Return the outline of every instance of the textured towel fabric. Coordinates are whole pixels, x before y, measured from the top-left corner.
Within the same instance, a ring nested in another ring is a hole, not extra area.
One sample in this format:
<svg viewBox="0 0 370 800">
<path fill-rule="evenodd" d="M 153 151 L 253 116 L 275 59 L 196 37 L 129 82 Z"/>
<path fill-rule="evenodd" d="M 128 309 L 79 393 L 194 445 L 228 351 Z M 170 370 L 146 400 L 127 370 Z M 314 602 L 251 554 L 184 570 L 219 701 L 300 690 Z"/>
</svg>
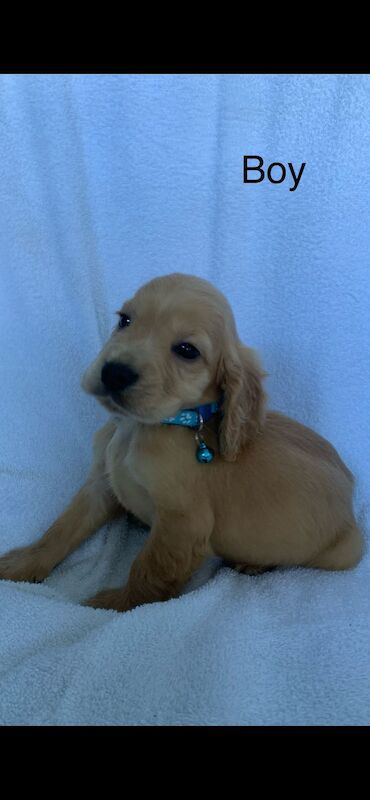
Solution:
<svg viewBox="0 0 370 800">
<path fill-rule="evenodd" d="M 241 338 L 260 352 L 269 377 L 266 383 L 271 405 L 310 425 L 332 441 L 357 478 L 356 508 L 366 521 L 369 507 L 369 294 L 370 76 L 129 75 L 7 76 L 0 76 L 0 325 L 2 361 L 0 403 L 0 552 L 32 542 L 57 516 L 84 479 L 90 461 L 92 432 L 107 419 L 105 412 L 79 390 L 80 375 L 111 330 L 117 306 L 150 277 L 176 270 L 205 276 L 225 292 L 233 306 Z M 0 582 L 0 724 L 205 725 L 370 724 L 370 580 L 368 556 L 356 570 L 344 574 L 292 569 L 250 578 L 210 561 L 178 600 L 141 607 L 125 615 L 81 607 L 78 602 L 103 587 L 122 583 L 148 532 L 120 522 L 103 529 L 66 560 L 42 586 Z M 280 183 L 243 184 L 243 155 L 261 155 L 266 166 L 272 162 L 307 163 L 297 189 L 290 193 L 291 177 Z"/>
</svg>

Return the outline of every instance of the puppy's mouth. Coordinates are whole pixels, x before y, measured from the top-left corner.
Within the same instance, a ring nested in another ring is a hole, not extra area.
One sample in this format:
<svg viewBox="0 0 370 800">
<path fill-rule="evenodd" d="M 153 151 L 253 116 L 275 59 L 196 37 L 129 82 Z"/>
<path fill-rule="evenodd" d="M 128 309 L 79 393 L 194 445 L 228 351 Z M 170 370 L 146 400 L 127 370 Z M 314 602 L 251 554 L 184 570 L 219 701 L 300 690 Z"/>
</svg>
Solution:
<svg viewBox="0 0 370 800">
<path fill-rule="evenodd" d="M 119 407 L 122 408 L 124 407 L 123 402 L 122 393 L 116 391 L 112 391 L 108 393 L 108 395 L 113 402 Z"/>
<path fill-rule="evenodd" d="M 107 411 L 115 415 L 124 417 L 128 417 L 142 423 L 153 424 L 158 424 L 162 418 L 171 414 L 172 410 L 168 411 L 167 409 L 159 415 L 157 410 L 142 407 L 141 398 L 126 396 L 127 391 L 130 396 L 130 391 L 126 390 L 118 391 L 113 389 L 109 390 L 100 381 L 88 384 L 86 381 L 82 380 L 82 387 L 88 394 L 93 396 Z"/>
<path fill-rule="evenodd" d="M 95 394 L 97 400 L 106 408 L 111 411 L 124 413 L 125 409 L 122 393 L 114 391 L 109 392 L 104 390 L 103 392 L 101 391 Z"/>
<path fill-rule="evenodd" d="M 141 413 L 136 407 L 131 405 L 128 401 L 125 402 L 124 393 L 112 392 L 100 392 L 95 395 L 96 399 L 101 403 L 105 409 L 114 414 L 135 420 L 140 423 L 153 424 L 158 424 L 161 418 L 157 418 L 157 414 L 152 415 L 145 413 Z"/>
</svg>

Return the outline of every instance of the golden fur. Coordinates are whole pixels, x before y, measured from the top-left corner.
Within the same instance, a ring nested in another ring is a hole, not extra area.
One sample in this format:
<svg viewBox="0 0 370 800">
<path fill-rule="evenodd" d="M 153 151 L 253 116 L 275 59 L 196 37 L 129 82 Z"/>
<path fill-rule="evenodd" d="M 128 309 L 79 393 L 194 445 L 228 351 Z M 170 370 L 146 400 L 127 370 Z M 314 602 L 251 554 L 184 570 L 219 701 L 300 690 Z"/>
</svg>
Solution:
<svg viewBox="0 0 370 800">
<path fill-rule="evenodd" d="M 66 510 L 37 543 L 11 552 L 0 558 L 0 577 L 15 580 L 42 581 L 63 558 L 107 521 L 128 511 L 152 528 L 148 541 L 132 566 L 126 587 L 102 592 L 90 600 L 87 605 L 124 611 L 144 603 L 174 598 L 206 557 L 217 554 L 240 570 L 253 574 L 278 565 L 298 565 L 339 571 L 355 566 L 362 556 L 363 540 L 352 511 L 353 477 L 331 444 L 307 427 L 277 412 L 266 412 L 262 380 L 265 375 L 254 352 L 239 341 L 231 309 L 223 295 L 203 279 L 180 274 L 173 274 L 152 280 L 120 309 L 132 319 L 129 327 L 116 329 L 82 380 L 84 390 L 96 396 L 113 416 L 95 436 L 93 465 L 89 477 Z M 210 465 L 196 462 L 194 432 L 188 428 L 163 425 L 161 420 L 181 410 L 217 399 L 224 390 L 223 414 L 218 413 L 205 425 L 204 438 L 216 454 Z M 101 380 L 102 368 L 108 361 L 127 365 L 139 375 L 138 380 L 122 392 L 109 396 Z M 200 352 L 200 357 L 189 361 L 176 356 L 170 348 L 181 341 L 191 342 Z"/>
</svg>

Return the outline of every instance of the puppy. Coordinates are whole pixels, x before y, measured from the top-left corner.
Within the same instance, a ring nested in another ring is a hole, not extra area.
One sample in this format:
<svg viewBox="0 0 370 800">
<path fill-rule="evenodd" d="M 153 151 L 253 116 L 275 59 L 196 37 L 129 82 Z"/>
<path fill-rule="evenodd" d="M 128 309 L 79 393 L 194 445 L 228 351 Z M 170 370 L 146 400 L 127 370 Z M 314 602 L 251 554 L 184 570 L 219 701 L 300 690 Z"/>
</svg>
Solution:
<svg viewBox="0 0 370 800">
<path fill-rule="evenodd" d="M 42 581 L 63 558 L 104 524 L 128 511 L 152 528 L 145 546 L 133 564 L 125 587 L 100 592 L 86 603 L 93 607 L 126 611 L 142 604 L 175 598 L 205 558 L 217 554 L 241 571 L 254 573 L 282 565 L 298 565 L 336 571 L 354 567 L 361 558 L 364 543 L 352 511 L 353 477 L 331 444 L 308 428 L 280 413 L 265 411 L 264 374 L 253 351 L 239 341 L 231 309 L 223 295 L 205 280 L 182 274 L 171 274 L 148 282 L 118 311 L 119 321 L 106 345 L 82 378 L 82 387 L 110 412 L 111 418 L 95 436 L 93 465 L 86 482 L 65 511 L 41 538 L 31 546 L 11 551 L 0 559 L 0 578 L 21 581 Z"/>
</svg>

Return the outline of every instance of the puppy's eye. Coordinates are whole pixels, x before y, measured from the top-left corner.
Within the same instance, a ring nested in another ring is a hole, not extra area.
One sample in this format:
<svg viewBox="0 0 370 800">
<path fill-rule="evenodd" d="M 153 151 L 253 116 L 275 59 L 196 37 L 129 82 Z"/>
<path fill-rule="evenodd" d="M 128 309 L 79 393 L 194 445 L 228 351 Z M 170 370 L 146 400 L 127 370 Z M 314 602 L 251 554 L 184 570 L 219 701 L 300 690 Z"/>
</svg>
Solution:
<svg viewBox="0 0 370 800">
<path fill-rule="evenodd" d="M 189 343 L 185 342 L 182 342 L 173 346 L 172 350 L 174 353 L 182 358 L 190 360 L 199 357 L 200 353 L 196 347 Z"/>
<path fill-rule="evenodd" d="M 118 328 L 124 328 L 130 325 L 131 321 L 131 319 L 125 314 L 121 312 L 118 312 L 120 317 L 118 325 Z"/>
</svg>

